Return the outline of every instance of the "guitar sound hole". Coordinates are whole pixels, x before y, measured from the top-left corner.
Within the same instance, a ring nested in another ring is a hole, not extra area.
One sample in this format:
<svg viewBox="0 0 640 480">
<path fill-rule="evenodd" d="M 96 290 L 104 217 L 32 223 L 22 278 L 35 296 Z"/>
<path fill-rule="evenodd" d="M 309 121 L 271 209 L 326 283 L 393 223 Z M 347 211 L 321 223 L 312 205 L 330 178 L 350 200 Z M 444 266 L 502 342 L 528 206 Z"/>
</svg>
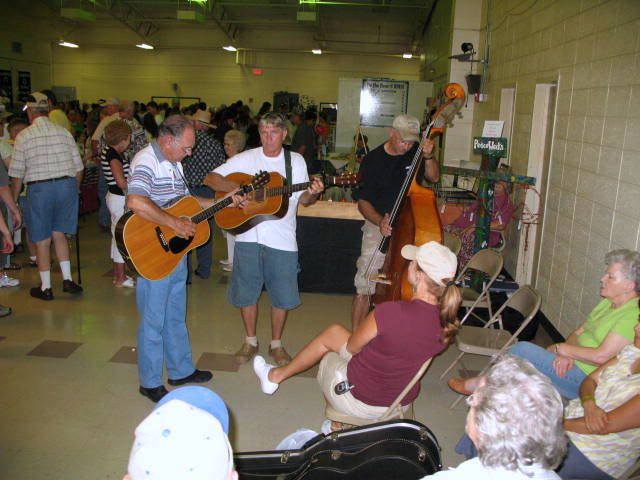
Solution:
<svg viewBox="0 0 640 480">
<path fill-rule="evenodd" d="M 172 253 L 175 254 L 179 253 L 185 250 L 191 243 L 193 241 L 193 237 L 185 238 L 180 237 L 176 236 L 169 241 L 169 248 Z"/>
</svg>

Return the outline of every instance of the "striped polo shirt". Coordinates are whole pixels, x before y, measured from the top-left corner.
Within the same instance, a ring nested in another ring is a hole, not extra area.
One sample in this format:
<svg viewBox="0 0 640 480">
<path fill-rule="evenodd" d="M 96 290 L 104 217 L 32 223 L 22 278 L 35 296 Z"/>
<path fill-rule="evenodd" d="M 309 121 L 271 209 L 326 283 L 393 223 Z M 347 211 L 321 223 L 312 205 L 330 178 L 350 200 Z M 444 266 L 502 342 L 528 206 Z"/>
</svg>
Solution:
<svg viewBox="0 0 640 480">
<path fill-rule="evenodd" d="M 128 185 L 128 193 L 148 197 L 158 206 L 163 207 L 171 204 L 176 200 L 186 195 L 188 190 L 185 184 L 180 162 L 171 162 L 165 158 L 158 144 L 154 141 L 137 153 L 131 164 Z"/>
<path fill-rule="evenodd" d="M 99 156 L 101 168 L 105 179 L 107 183 L 109 191 L 110 192 L 117 195 L 124 195 L 124 193 L 117 184 L 111 168 L 111 161 L 115 160 L 121 163 L 122 165 L 123 174 L 126 180 L 130 175 L 130 167 L 129 162 L 122 158 L 122 157 L 113 147 L 105 146 L 102 150 Z"/>
</svg>

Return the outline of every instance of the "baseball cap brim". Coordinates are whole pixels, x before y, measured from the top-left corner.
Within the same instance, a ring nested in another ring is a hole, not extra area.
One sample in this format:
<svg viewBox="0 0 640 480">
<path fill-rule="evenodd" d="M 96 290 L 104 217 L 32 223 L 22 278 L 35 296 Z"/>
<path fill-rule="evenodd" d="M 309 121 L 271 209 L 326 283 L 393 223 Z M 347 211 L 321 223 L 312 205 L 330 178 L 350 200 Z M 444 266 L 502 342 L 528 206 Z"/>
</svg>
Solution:
<svg viewBox="0 0 640 480">
<path fill-rule="evenodd" d="M 415 260 L 418 249 L 418 247 L 413 245 L 404 245 L 406 246 L 402 247 L 401 252 L 402 257 L 408 260 Z"/>
<path fill-rule="evenodd" d="M 228 410 L 222 398 L 212 391 L 205 387 L 197 386 L 185 386 L 173 390 L 159 401 L 156 408 L 161 406 L 170 401 L 176 399 L 182 401 L 207 412 L 214 416 L 220 423 L 225 433 L 228 435 L 229 427 L 229 419 Z"/>
<path fill-rule="evenodd" d="M 399 130 L 399 132 L 400 136 L 403 141 L 419 141 L 419 136 L 413 133 Z"/>
</svg>

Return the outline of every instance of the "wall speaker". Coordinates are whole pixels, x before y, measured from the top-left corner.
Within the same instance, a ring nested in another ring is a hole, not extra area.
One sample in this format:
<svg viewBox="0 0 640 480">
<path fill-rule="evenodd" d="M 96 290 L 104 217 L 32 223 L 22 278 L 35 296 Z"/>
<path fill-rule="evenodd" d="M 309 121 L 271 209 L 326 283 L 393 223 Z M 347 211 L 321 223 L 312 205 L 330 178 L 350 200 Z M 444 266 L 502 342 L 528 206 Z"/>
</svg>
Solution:
<svg viewBox="0 0 640 480">
<path fill-rule="evenodd" d="M 480 93 L 481 87 L 482 75 L 478 74 L 469 74 L 465 76 L 468 89 L 468 94 L 475 94 Z"/>
</svg>

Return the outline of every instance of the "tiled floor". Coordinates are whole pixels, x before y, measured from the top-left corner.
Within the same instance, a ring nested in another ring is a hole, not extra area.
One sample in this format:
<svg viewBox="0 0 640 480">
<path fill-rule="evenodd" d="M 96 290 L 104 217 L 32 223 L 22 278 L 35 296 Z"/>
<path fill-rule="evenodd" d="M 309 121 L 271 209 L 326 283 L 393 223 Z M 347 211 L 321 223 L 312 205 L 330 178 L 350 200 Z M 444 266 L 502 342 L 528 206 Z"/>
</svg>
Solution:
<svg viewBox="0 0 640 480">
<path fill-rule="evenodd" d="M 135 358 L 137 319 L 134 290 L 114 288 L 105 271 L 109 269 L 108 250 L 109 236 L 97 230 L 95 217 L 91 216 L 81 222 L 81 254 L 84 294 L 76 299 L 61 292 L 61 279 L 58 273 L 53 274 L 54 302 L 43 302 L 29 297 L 29 288 L 39 282 L 36 269 L 26 267 L 10 274 L 23 281 L 20 287 L 0 289 L 0 303 L 12 306 L 15 312 L 0 322 L 0 359 L 0 479 L 120 479 L 124 475 L 135 427 L 154 406 L 139 394 Z M 205 281 L 195 277 L 189 290 L 188 320 L 194 359 L 200 367 L 214 368 L 214 379 L 208 385 L 227 401 L 232 416 L 231 441 L 236 451 L 273 449 L 283 437 L 303 426 L 318 430 L 323 418 L 323 401 L 312 370 L 285 383 L 272 398 L 261 393 L 249 365 L 238 366 L 231 355 L 240 345 L 244 335 L 238 312 L 227 304 L 221 266 L 216 260 L 226 255 L 225 244 L 218 231 L 214 252 L 216 259 L 211 278 Z M 462 404 L 452 411 L 447 408 L 455 396 L 438 377 L 454 356 L 452 348 L 436 360 L 422 381 L 422 391 L 415 405 L 417 419 L 431 428 L 441 443 L 445 465 L 456 465 L 460 459 L 452 450 L 463 429 L 466 408 Z M 302 294 L 303 305 L 290 314 L 285 331 L 284 344 L 292 355 L 326 326 L 335 321 L 349 326 L 351 296 L 341 295 Z M 269 339 L 268 302 L 263 294 L 258 334 L 262 352 L 266 353 Z M 478 368 L 478 362 L 466 361 L 467 367 Z M 25 255 L 17 255 L 15 261 L 26 262 Z"/>
</svg>

